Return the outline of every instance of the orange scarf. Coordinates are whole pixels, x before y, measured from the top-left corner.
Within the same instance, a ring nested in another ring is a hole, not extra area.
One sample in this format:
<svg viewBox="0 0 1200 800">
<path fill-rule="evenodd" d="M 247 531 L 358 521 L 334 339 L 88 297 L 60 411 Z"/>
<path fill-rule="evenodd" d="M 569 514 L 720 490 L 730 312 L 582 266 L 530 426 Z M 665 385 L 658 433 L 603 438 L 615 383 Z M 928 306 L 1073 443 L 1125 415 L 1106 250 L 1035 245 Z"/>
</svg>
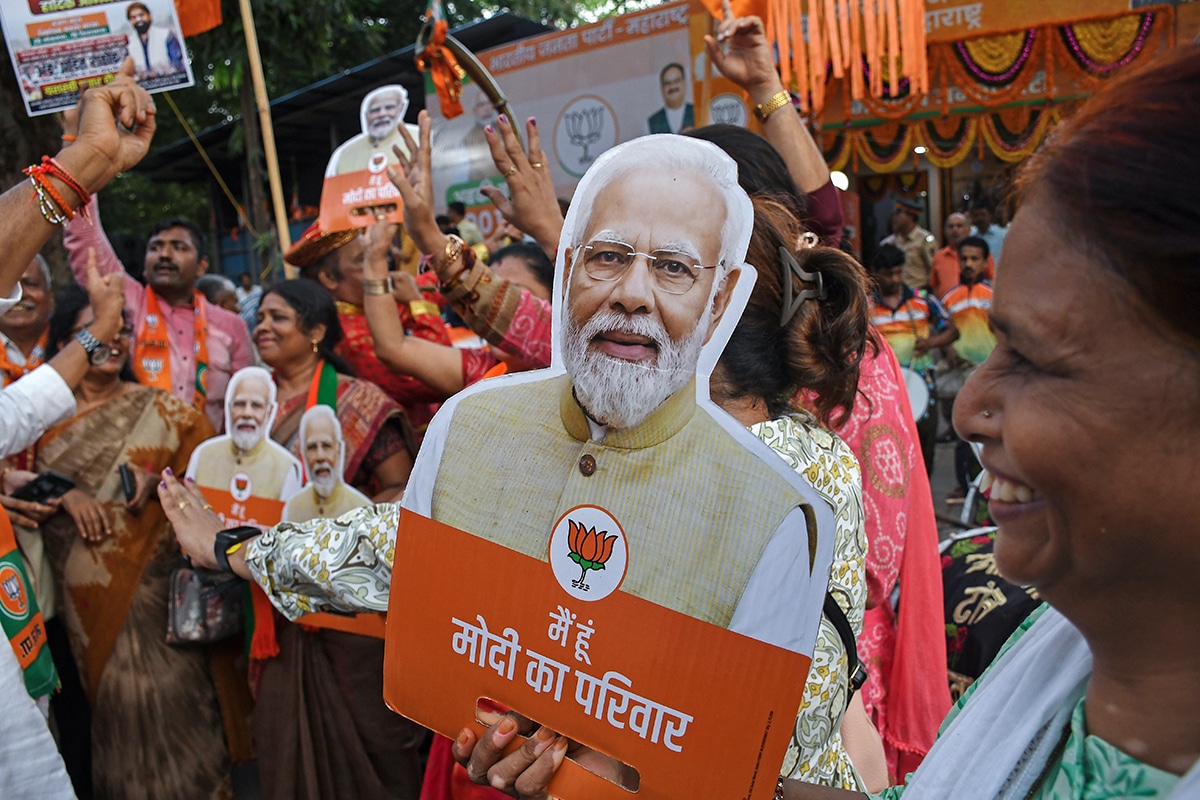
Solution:
<svg viewBox="0 0 1200 800">
<path fill-rule="evenodd" d="M 23 363 L 15 363 L 8 358 L 8 349 L 0 346 L 0 372 L 4 373 L 6 385 L 19 379 L 43 363 L 43 358 L 48 341 L 48 328 L 39 338 L 37 343 Z"/>
<path fill-rule="evenodd" d="M 48 344 L 48 328 L 39 338 L 37 343 L 23 363 L 17 363 L 9 359 L 7 347 L 0 346 L 0 371 L 4 376 L 4 385 L 8 385 L 21 378 L 43 363 L 45 351 Z M 23 451 L 9 456 L 8 462 L 18 470 L 34 470 L 35 466 L 37 449 L 37 441 Z"/>
<path fill-rule="evenodd" d="M 161 314 L 158 296 L 153 290 L 147 289 L 144 293 L 143 321 L 134 344 L 131 366 L 139 383 L 173 393 L 171 374 L 169 341 L 166 326 Z M 194 310 L 194 329 L 193 346 L 196 362 L 195 389 L 192 402 L 196 409 L 204 413 L 207 396 L 208 332 L 204 295 L 196 291 L 193 298 Z"/>
</svg>

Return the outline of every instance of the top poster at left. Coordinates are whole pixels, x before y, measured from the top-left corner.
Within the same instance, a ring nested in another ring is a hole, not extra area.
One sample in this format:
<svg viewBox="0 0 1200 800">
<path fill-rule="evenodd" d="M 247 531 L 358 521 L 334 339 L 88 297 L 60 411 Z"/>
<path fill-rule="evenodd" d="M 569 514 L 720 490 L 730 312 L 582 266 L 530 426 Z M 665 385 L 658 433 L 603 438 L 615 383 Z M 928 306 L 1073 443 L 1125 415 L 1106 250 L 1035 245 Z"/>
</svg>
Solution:
<svg viewBox="0 0 1200 800">
<path fill-rule="evenodd" d="M 0 19 L 28 115 L 35 116 L 74 106 L 81 88 L 109 83 L 127 55 L 133 58 L 136 80 L 151 93 L 194 85 L 194 80 L 176 10 L 171 0 L 27 0 L 24 4 L 7 0 L 0 4 Z"/>
</svg>

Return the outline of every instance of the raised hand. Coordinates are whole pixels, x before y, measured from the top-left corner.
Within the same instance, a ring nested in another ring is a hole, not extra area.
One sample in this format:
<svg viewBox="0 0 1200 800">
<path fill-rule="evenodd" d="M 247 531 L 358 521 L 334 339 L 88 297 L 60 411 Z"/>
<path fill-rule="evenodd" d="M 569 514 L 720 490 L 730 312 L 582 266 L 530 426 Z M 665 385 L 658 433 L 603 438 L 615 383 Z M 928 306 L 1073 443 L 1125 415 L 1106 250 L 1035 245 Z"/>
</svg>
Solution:
<svg viewBox="0 0 1200 800">
<path fill-rule="evenodd" d="M 480 190 L 501 212 L 506 221 L 532 236 L 552 259 L 557 247 L 563 221 L 546 155 L 540 146 L 540 139 L 535 120 L 531 117 L 526 124 L 528 154 L 512 130 L 506 117 L 502 115 L 498 120 L 498 130 L 489 125 L 484 131 L 494 163 L 508 185 L 509 197 L 496 187 L 485 187 Z"/>
</svg>

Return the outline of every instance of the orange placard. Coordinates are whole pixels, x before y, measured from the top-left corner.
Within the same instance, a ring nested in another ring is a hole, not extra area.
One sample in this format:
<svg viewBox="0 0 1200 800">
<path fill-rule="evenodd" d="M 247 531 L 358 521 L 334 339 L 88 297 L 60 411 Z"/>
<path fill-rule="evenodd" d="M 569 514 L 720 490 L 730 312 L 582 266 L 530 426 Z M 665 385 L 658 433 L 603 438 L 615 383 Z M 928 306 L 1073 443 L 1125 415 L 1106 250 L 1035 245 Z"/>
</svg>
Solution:
<svg viewBox="0 0 1200 800">
<path fill-rule="evenodd" d="M 386 640 L 384 698 L 392 709 L 453 739 L 469 723 L 480 733 L 485 729 L 474 722 L 477 699 L 489 698 L 634 767 L 641 775 L 638 798 L 722 797 L 762 800 L 772 797 L 801 698 L 810 659 L 696 619 L 620 591 L 590 603 L 568 594 L 559 584 L 548 561 L 532 558 L 406 510 L 402 512 L 395 553 Z M 567 760 L 550 783 L 551 794 L 565 800 L 616 800 L 633 794 Z M 606 560 L 603 542 L 575 544 L 570 546 L 592 565 Z"/>
<path fill-rule="evenodd" d="M 401 195 L 386 174 L 386 163 L 381 163 L 378 171 L 364 170 L 328 176 L 324 179 L 319 215 L 319 223 L 322 231 L 348 230 L 373 224 L 377 221 L 376 214 L 381 212 L 386 213 L 387 221 L 397 224 L 403 224 L 403 205 Z"/>
<path fill-rule="evenodd" d="M 236 500 L 230 492 L 201 485 L 200 490 L 227 528 L 242 525 L 256 526 L 265 530 L 279 523 L 282 513 L 284 502 L 251 496 L 243 500 Z"/>
</svg>

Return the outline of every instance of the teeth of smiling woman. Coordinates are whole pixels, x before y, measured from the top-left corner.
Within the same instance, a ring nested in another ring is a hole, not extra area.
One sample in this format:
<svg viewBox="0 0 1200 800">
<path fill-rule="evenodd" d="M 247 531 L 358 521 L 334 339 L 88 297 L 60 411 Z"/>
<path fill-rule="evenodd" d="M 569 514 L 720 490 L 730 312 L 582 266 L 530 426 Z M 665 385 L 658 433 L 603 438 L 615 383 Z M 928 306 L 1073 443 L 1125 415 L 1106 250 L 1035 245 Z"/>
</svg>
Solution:
<svg viewBox="0 0 1200 800">
<path fill-rule="evenodd" d="M 1010 503 L 1028 503 L 1040 498 L 1039 494 L 1030 487 L 988 474 L 981 483 L 981 490 L 991 489 L 989 499 Z"/>
</svg>

